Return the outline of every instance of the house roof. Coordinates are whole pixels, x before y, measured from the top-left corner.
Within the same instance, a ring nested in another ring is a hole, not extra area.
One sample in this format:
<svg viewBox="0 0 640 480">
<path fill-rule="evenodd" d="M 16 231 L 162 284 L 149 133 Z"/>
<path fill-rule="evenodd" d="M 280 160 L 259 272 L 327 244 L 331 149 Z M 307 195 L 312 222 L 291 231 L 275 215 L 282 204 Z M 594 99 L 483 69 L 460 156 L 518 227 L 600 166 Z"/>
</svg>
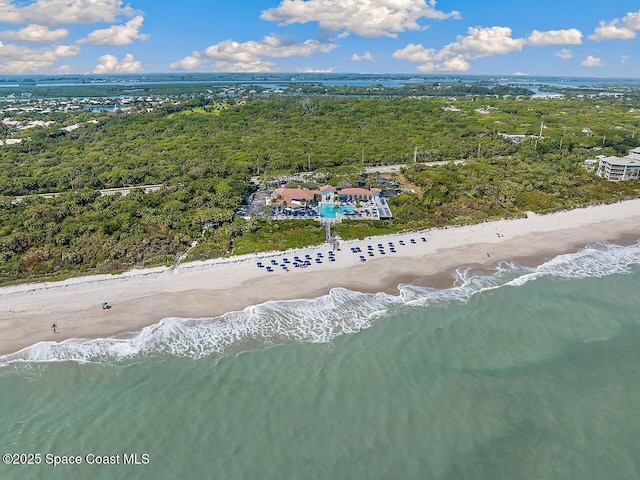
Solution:
<svg viewBox="0 0 640 480">
<path fill-rule="evenodd" d="M 279 195 L 282 199 L 285 204 L 290 207 L 295 207 L 299 206 L 300 202 L 304 200 L 313 200 L 315 192 L 310 190 L 298 188 L 276 188 L 275 193 Z"/>
<path fill-rule="evenodd" d="M 338 190 L 334 187 L 330 185 L 326 185 L 317 190 L 311 190 L 299 188 L 277 188 L 274 190 L 275 194 L 282 198 L 277 203 L 286 205 L 291 208 L 296 208 L 300 206 L 301 202 L 306 201 L 312 201 L 315 195 L 319 195 L 322 191 L 330 190 L 340 195 L 365 196 L 370 196 L 381 191 L 380 189 L 374 189 L 370 190 L 362 188 L 349 188 Z"/>
<path fill-rule="evenodd" d="M 621 166 L 640 166 L 640 159 L 635 159 L 627 157 L 623 157 L 609 156 L 611 157 L 606 157 L 600 160 L 603 162 L 609 163 L 610 165 Z"/>
</svg>

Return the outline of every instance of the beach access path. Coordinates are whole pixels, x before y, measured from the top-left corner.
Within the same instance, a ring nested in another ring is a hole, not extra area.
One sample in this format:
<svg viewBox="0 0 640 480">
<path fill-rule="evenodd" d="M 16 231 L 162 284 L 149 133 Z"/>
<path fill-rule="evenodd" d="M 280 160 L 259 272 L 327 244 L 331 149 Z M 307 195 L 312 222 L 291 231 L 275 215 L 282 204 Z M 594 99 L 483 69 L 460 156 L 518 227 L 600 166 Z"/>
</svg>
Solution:
<svg viewBox="0 0 640 480">
<path fill-rule="evenodd" d="M 163 267 L 131 271 L 118 275 L 102 275 L 73 278 L 64 281 L 21 285 L 0 288 L 0 354 L 10 353 L 41 341 L 61 341 L 68 338 L 88 338 L 126 336 L 168 317 L 209 318 L 272 300 L 314 298 L 327 293 L 333 288 L 341 287 L 356 291 L 398 293 L 397 286 L 401 283 L 413 283 L 440 288 L 452 286 L 455 268 L 467 266 L 490 268 L 501 261 L 511 261 L 530 266 L 538 265 L 559 254 L 573 252 L 587 245 L 602 241 L 635 243 L 640 237 L 640 198 L 613 204 L 594 206 L 543 215 L 528 214 L 527 218 L 493 221 L 480 224 L 384 236 L 361 240 L 343 241 L 334 262 L 327 261 L 329 244 L 284 252 L 272 252 L 199 262 L 185 263 L 174 269 Z M 285 270 L 279 266 L 283 258 L 308 255 L 315 259 L 319 251 L 325 259 L 306 268 L 289 268 Z M 350 248 L 358 246 L 365 252 L 368 245 L 375 245 L 374 256 L 363 261 Z M 377 243 L 387 246 L 390 241 L 396 245 L 396 253 L 378 254 Z M 273 258 L 278 264 L 271 273 L 257 266 L 256 262 L 270 263 Z M 107 301 L 111 309 L 102 309 L 100 304 Z M 56 323 L 56 332 L 50 327 Z"/>
</svg>

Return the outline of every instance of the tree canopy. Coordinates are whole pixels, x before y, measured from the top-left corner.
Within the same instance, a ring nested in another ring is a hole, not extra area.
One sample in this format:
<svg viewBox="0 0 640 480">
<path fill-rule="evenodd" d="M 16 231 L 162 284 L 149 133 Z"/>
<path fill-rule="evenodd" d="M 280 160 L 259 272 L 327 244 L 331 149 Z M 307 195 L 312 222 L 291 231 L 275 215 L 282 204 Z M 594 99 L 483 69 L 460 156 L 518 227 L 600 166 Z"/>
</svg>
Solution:
<svg viewBox="0 0 640 480">
<path fill-rule="evenodd" d="M 390 200 L 395 219 L 377 224 L 346 222 L 338 228 L 344 237 L 462 223 L 519 215 L 528 210 L 541 212 L 638 196 L 638 185 L 609 183 L 582 168 L 583 159 L 623 153 L 639 145 L 636 133 L 640 133 L 637 100 L 610 98 L 532 99 L 468 93 L 461 97 L 388 97 L 307 95 L 266 98 L 196 98 L 166 103 L 153 109 L 112 112 L 77 111 L 41 117 L 57 123 L 19 133 L 23 143 L 0 146 L 0 264 L 0 283 L 92 272 L 117 272 L 135 266 L 169 264 L 195 240 L 200 241 L 191 258 L 206 258 L 323 240 L 321 227 L 292 222 L 274 225 L 263 219 L 242 220 L 233 214 L 256 188 L 249 177 L 298 172 L 308 169 L 324 172 L 336 182 L 350 183 L 365 166 L 408 163 L 401 176 L 407 190 Z M 96 189 L 162 183 L 160 191 L 145 193 L 137 189 L 127 196 L 100 195 Z M 458 160 L 465 159 L 465 165 L 423 166 L 421 162 Z M 54 198 L 31 196 L 15 203 L 13 196 L 63 192 Z M 501 133 L 531 136 L 517 143 L 503 137 Z M 78 124 L 78 128 L 65 130 L 60 127 Z M 412 163 L 416 146 L 418 163 Z"/>
</svg>

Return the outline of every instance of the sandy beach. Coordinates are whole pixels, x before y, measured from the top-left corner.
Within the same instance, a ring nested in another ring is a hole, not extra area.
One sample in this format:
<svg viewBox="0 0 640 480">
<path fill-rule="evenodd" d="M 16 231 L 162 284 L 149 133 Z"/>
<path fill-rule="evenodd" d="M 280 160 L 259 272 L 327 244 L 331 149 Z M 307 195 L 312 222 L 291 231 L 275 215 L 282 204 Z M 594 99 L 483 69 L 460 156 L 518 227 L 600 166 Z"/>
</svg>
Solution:
<svg viewBox="0 0 640 480">
<path fill-rule="evenodd" d="M 318 297 L 337 287 L 366 292 L 384 291 L 395 294 L 399 283 L 416 283 L 440 288 L 452 285 L 454 269 L 463 266 L 491 267 L 501 261 L 513 261 L 520 264 L 537 265 L 559 254 L 571 252 L 599 241 L 635 243 L 640 237 L 640 199 L 606 205 L 596 206 L 544 215 L 530 215 L 522 219 L 494 221 L 476 225 L 433 230 L 342 242 L 334 263 L 327 260 L 328 245 L 284 252 L 272 252 L 211 261 L 186 263 L 175 269 L 159 268 L 132 271 L 116 276 L 105 275 L 75 278 L 59 282 L 29 284 L 0 288 L 0 354 L 10 353 L 41 341 L 62 341 L 69 338 L 87 338 L 125 336 L 168 317 L 198 318 L 212 317 L 271 300 Z M 284 257 L 311 255 L 314 260 L 318 252 L 324 253 L 324 261 L 305 268 L 282 269 L 279 265 Z M 273 258 L 278 264 L 271 273 L 255 265 L 258 260 L 268 265 Z M 386 255 L 378 254 L 378 242 L 385 246 Z M 366 254 L 368 244 L 374 246 L 374 257 Z M 391 253 L 387 247 L 390 241 L 396 245 L 396 253 Z M 112 308 L 104 311 L 99 304 L 108 301 Z M 351 252 L 353 246 L 359 246 L 364 253 Z M 367 262 L 360 262 L 360 254 L 365 254 Z M 57 324 L 56 333 L 50 327 Z"/>
</svg>

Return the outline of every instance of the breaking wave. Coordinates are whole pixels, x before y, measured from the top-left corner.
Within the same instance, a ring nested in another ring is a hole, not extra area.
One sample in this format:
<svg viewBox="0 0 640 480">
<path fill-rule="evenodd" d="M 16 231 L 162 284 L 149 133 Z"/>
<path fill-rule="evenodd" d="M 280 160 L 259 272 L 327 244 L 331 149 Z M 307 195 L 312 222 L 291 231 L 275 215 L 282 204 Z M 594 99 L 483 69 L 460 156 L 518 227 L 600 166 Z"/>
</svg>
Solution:
<svg viewBox="0 0 640 480">
<path fill-rule="evenodd" d="M 342 335 L 355 333 L 372 326 L 376 319 L 395 309 L 431 306 L 445 306 L 453 302 L 465 302 L 478 293 L 507 286 L 516 287 L 542 276 L 575 279 L 630 273 L 632 266 L 640 264 L 640 241 L 629 246 L 600 243 L 589 246 L 575 253 L 560 255 L 537 267 L 529 268 L 502 261 L 489 275 L 470 269 L 457 269 L 454 287 L 439 289 L 410 285 L 398 285 L 399 295 L 361 293 L 338 288 L 321 297 L 305 300 L 271 301 L 217 317 L 197 319 L 167 318 L 154 325 L 146 327 L 130 338 L 71 339 L 60 342 L 41 342 L 9 355 L 0 356 L 0 365 L 18 362 L 42 362 L 71 360 L 85 362 L 117 362 L 141 358 L 169 356 L 195 358 L 222 354 L 250 342 L 269 344 L 291 341 L 318 343 L 326 343 Z"/>
</svg>

